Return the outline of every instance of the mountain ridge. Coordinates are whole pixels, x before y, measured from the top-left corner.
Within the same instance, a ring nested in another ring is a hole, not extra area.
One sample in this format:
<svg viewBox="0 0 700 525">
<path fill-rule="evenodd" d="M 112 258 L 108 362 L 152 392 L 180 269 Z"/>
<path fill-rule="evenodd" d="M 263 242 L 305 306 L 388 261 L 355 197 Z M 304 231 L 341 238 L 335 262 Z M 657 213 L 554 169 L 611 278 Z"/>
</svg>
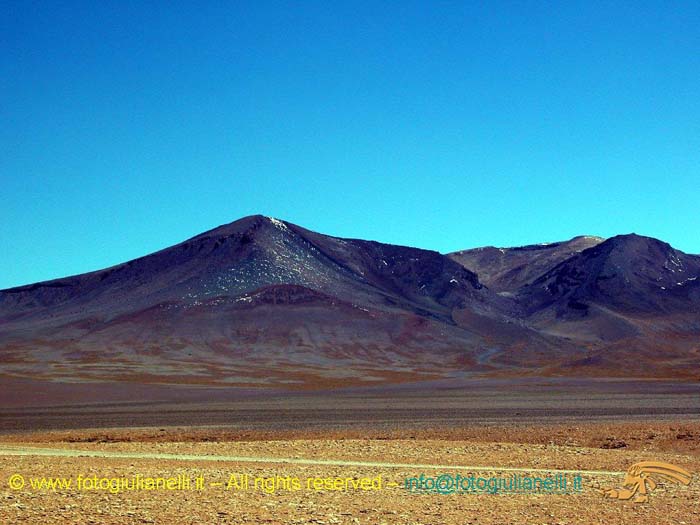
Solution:
<svg viewBox="0 0 700 525">
<path fill-rule="evenodd" d="M 688 255 L 659 240 L 632 234 L 603 239 L 586 235 L 556 243 L 510 248 L 488 247 L 444 254 L 431 250 L 325 235 L 276 218 L 253 215 L 219 226 L 162 250 L 105 269 L 0 291 L 0 374 L 60 381 L 125 381 L 257 386 L 294 385 L 305 388 L 430 380 L 467 375 L 573 375 L 616 376 L 619 359 L 634 359 L 628 371 L 642 377 L 692 377 L 700 358 L 700 256 Z"/>
</svg>

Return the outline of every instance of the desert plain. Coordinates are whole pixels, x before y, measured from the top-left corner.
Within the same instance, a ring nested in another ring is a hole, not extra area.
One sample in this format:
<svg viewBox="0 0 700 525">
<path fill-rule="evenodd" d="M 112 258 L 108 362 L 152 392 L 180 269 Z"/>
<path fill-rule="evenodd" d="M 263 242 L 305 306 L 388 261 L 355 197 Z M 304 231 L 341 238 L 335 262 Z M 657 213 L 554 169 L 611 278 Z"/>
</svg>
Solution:
<svg viewBox="0 0 700 525">
<path fill-rule="evenodd" d="M 654 381 L 608 381 L 531 379 L 487 380 L 428 385 L 324 392 L 269 393 L 162 389 L 124 391 L 109 402 L 78 402 L 75 390 L 27 388 L 24 405 L 5 392 L 0 424 L 0 523 L 56 523 L 135 524 L 139 523 L 402 524 L 494 524 L 499 523 L 578 524 L 655 523 L 692 524 L 700 521 L 700 385 Z M 404 480 L 419 476 L 456 475 L 490 477 L 557 475 L 581 474 L 581 490 L 562 494 L 457 493 L 415 492 L 406 488 Z M 604 491 L 621 488 L 628 467 L 642 461 L 662 461 L 681 467 L 694 476 L 688 485 L 658 478 L 645 503 L 606 498 Z M 167 478 L 192 480 L 188 489 L 113 491 L 75 486 L 77 477 L 101 479 Z M 306 485 L 308 479 L 374 480 L 381 477 L 381 489 L 364 490 L 346 485 L 339 489 Z M 31 479 L 72 478 L 71 487 L 31 487 Z M 265 487 L 263 479 L 297 478 L 302 488 L 295 490 L 281 482 Z M 25 486 L 13 486 L 20 475 Z M 241 484 L 244 476 L 250 480 L 248 488 Z"/>
</svg>

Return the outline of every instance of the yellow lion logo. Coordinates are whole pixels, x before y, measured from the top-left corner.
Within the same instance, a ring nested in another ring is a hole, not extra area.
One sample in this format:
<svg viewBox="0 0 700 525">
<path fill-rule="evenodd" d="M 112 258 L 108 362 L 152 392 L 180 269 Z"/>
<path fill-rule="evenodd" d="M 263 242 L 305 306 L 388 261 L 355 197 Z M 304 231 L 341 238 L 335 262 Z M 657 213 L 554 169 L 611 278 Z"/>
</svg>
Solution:
<svg viewBox="0 0 700 525">
<path fill-rule="evenodd" d="M 621 489 L 612 489 L 601 491 L 606 498 L 625 500 L 629 500 L 640 503 L 648 501 L 648 493 L 652 491 L 657 487 L 657 483 L 656 479 L 661 479 L 680 483 L 684 485 L 689 485 L 691 478 L 691 474 L 683 468 L 668 463 L 652 461 L 644 461 L 632 465 L 628 470 L 625 476 Z"/>
</svg>

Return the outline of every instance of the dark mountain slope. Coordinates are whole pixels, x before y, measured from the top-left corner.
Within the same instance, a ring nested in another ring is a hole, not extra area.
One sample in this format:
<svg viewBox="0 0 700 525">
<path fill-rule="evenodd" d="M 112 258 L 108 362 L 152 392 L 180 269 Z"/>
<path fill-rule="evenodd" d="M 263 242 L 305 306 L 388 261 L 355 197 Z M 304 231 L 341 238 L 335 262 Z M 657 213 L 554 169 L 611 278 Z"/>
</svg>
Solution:
<svg viewBox="0 0 700 525">
<path fill-rule="evenodd" d="M 64 378 L 139 378 L 163 381 L 259 383 L 295 381 L 320 383 L 348 378 L 358 381 L 406 377 L 432 377 L 436 370 L 470 363 L 480 348 L 481 335 L 457 325 L 451 317 L 454 307 L 472 309 L 490 317 L 504 303 L 479 283 L 476 275 L 437 252 L 365 241 L 328 237 L 270 217 L 252 216 L 212 230 L 170 248 L 108 269 L 0 292 L 0 345 L 7 371 Z"/>
<path fill-rule="evenodd" d="M 69 319 L 86 311 L 106 317 L 163 302 L 174 301 L 189 305 L 213 297 L 238 297 L 264 286 L 287 284 L 303 286 L 351 301 L 379 305 L 397 304 L 436 310 L 448 316 L 452 306 L 471 301 L 487 302 L 490 292 L 482 287 L 475 275 L 436 252 L 362 241 L 340 239 L 312 233 L 284 222 L 260 216 L 252 216 L 212 230 L 168 249 L 102 271 L 0 291 L 0 321 L 45 315 L 50 308 L 52 318 Z"/>
<path fill-rule="evenodd" d="M 667 243 L 651 238 L 631 234 L 613 237 L 562 262 L 519 291 L 519 298 L 531 313 L 547 308 L 555 308 L 560 312 L 570 311 L 585 312 L 590 303 L 608 308 L 620 314 L 642 315 L 653 315 L 700 312 L 700 281 L 700 257 L 686 254 L 673 248 Z"/>
</svg>

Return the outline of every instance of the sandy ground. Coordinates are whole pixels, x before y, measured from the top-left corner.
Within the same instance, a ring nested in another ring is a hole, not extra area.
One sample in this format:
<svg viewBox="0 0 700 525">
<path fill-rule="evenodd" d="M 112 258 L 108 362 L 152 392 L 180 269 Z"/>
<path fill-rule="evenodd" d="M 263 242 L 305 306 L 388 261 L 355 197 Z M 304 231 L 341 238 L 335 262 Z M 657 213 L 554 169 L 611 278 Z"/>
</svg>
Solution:
<svg viewBox="0 0 700 525">
<path fill-rule="evenodd" d="M 460 428 L 411 430 L 406 436 L 399 430 L 356 429 L 333 432 L 246 432 L 224 428 L 189 428 L 103 429 L 5 434 L 0 440 L 0 523 L 186 523 L 449 524 L 532 523 L 545 524 L 700 523 L 700 482 L 696 478 L 687 486 L 662 480 L 644 504 L 604 498 L 597 489 L 620 488 L 627 467 L 642 460 L 667 461 L 696 474 L 700 471 L 700 420 L 677 421 L 602 422 L 577 424 L 475 426 Z M 566 494 L 458 494 L 412 493 L 404 488 L 405 478 L 451 474 L 509 477 L 516 473 L 500 469 L 526 469 L 518 475 L 544 476 L 548 474 L 534 469 L 556 469 L 582 472 L 582 492 Z M 132 478 L 137 477 L 177 477 L 203 481 L 202 489 L 124 491 L 116 494 L 103 490 L 68 488 L 31 488 L 31 478 L 66 477 Z M 269 489 L 252 486 L 255 478 L 274 478 L 298 478 L 303 485 L 309 478 L 374 479 L 381 475 L 382 485 L 378 490 L 344 489 L 285 488 L 284 481 Z M 230 486 L 231 474 L 240 482 L 247 473 L 250 485 L 247 489 Z M 26 485 L 19 489 L 10 487 L 11 476 L 22 476 Z M 31 455 L 34 448 L 49 449 L 44 456 Z M 103 457 L 69 457 L 76 454 L 107 455 Z"/>
</svg>

